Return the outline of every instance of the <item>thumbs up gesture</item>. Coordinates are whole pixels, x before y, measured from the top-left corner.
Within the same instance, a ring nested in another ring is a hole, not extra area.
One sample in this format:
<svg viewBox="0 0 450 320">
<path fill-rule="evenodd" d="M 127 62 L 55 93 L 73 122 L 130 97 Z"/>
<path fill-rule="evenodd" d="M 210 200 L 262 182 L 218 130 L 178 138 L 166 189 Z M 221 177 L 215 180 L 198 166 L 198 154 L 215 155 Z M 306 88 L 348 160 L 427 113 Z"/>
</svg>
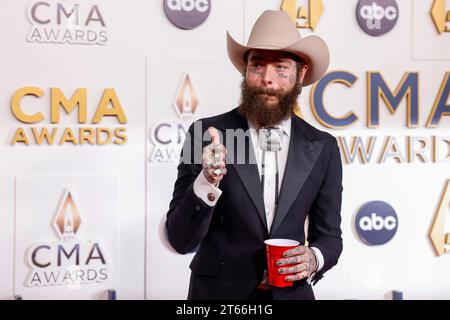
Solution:
<svg viewBox="0 0 450 320">
<path fill-rule="evenodd" d="M 212 143 L 203 148 L 202 163 L 203 170 L 202 171 L 207 180 L 211 183 L 215 185 L 221 180 L 226 173 L 226 165 L 225 163 L 226 149 L 224 145 L 220 143 L 219 134 L 216 128 L 212 127 L 208 127 L 208 131 L 211 137 Z"/>
</svg>

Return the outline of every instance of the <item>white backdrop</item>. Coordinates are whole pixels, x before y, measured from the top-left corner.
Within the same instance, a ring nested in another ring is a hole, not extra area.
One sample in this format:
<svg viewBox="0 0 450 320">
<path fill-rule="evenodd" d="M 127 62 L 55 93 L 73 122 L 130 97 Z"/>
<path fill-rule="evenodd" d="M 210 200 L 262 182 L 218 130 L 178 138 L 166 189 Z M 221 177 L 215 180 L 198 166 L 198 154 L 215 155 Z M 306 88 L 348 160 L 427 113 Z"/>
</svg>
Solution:
<svg viewBox="0 0 450 320">
<path fill-rule="evenodd" d="M 164 237 L 164 221 L 176 176 L 176 161 L 155 163 L 151 157 L 157 146 L 151 134 L 158 124 L 167 124 L 187 126 L 195 119 L 228 111 L 238 104 L 241 77 L 227 59 L 225 33 L 229 31 L 236 40 L 245 43 L 255 20 L 266 9 L 280 9 L 281 0 L 254 0 L 212 1 L 210 16 L 203 24 L 192 30 L 181 30 L 172 25 L 165 16 L 161 0 L 110 1 L 102 0 L 81 2 L 83 7 L 97 4 L 104 20 L 107 42 L 103 44 L 78 44 L 34 43 L 26 41 L 32 26 L 26 15 L 30 0 L 3 0 L 0 11 L 0 41 L 2 50 L 0 58 L 0 213 L 0 298 L 7 299 L 17 294 L 27 298 L 37 298 L 20 289 L 21 256 L 25 254 L 18 245 L 16 200 L 24 197 L 16 191 L 16 178 L 22 176 L 80 176 L 113 175 L 118 177 L 118 199 L 113 199 L 118 213 L 116 259 L 113 267 L 115 278 L 114 288 L 119 299 L 185 299 L 187 292 L 191 255 L 182 256 L 172 251 Z M 340 84 L 329 84 L 322 101 L 331 115 L 339 117 L 352 110 L 359 118 L 354 124 L 343 129 L 327 128 L 317 121 L 311 109 L 310 88 L 304 89 L 299 101 L 305 121 L 348 142 L 351 136 L 377 137 L 372 161 L 367 164 L 356 163 L 344 164 L 344 188 L 342 212 L 344 251 L 338 264 L 314 287 L 317 299 L 387 299 L 393 289 L 402 291 L 406 299 L 450 299 L 449 255 L 436 256 L 428 235 L 446 180 L 450 178 L 450 161 L 397 163 L 390 157 L 383 163 L 377 163 L 385 136 L 396 136 L 401 151 L 406 152 L 404 136 L 450 138 L 450 117 L 443 115 L 438 127 L 426 128 L 426 122 L 450 65 L 450 33 L 438 34 L 429 13 L 433 0 L 397 0 L 400 12 L 396 26 L 388 33 L 379 37 L 371 37 L 360 29 L 355 17 L 356 0 L 333 1 L 323 0 L 324 12 L 315 31 L 301 29 L 302 36 L 317 34 L 324 38 L 331 51 L 330 71 L 341 70 L 353 74 L 357 79 L 351 88 Z M 415 128 L 406 128 L 406 103 L 404 98 L 395 114 L 390 113 L 384 103 L 380 101 L 380 125 L 376 128 L 367 128 L 367 72 L 379 72 L 393 92 L 406 72 L 417 72 L 419 79 L 419 125 Z M 18 127 L 23 127 L 32 139 L 31 128 L 63 128 L 98 127 L 115 128 L 126 127 L 127 142 L 122 145 L 70 145 L 10 144 Z M 383 200 L 395 208 L 399 219 L 397 235 L 384 246 L 367 246 L 360 241 L 354 227 L 355 214 L 362 204 L 374 200 Z M 61 112 L 61 121 L 55 124 L 50 123 L 50 88 L 59 88 L 69 100 L 78 88 L 87 88 L 87 123 L 79 124 L 76 113 Z M 13 116 L 9 105 L 15 91 L 25 86 L 38 87 L 45 93 L 41 98 L 27 97 L 22 100 L 24 112 L 31 114 L 40 111 L 46 119 L 37 124 L 24 124 Z M 185 73 L 189 74 L 198 100 L 198 108 L 192 118 L 182 119 L 177 113 L 173 104 Z M 98 125 L 90 122 L 106 88 L 113 88 L 128 121 L 120 124 L 115 117 L 104 117 Z M 67 297 L 61 289 L 60 298 L 99 298 L 106 288 L 99 283 Z M 89 231 L 99 235 L 114 234 L 114 224 L 100 224 Z M 441 142 L 441 159 L 448 155 L 448 143 Z M 49 190 L 37 187 L 35 192 L 45 199 Z M 40 239 L 42 229 L 26 237 Z M 29 211 L 29 221 L 42 219 Z M 171 131 L 166 125 L 162 133 L 166 139 Z M 308 0 L 297 0 L 297 6 L 308 4 Z M 41 297 L 50 297 L 45 287 Z M 48 0 L 52 4 L 68 2 Z"/>
</svg>

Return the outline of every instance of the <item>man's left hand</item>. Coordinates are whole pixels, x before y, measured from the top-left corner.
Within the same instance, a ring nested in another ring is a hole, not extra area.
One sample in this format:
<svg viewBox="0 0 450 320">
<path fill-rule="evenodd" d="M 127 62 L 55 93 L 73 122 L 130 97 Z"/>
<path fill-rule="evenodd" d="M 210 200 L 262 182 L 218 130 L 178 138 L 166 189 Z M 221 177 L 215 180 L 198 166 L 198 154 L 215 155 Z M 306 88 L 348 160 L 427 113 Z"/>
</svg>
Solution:
<svg viewBox="0 0 450 320">
<path fill-rule="evenodd" d="M 318 265 L 316 257 L 312 249 L 307 246 L 299 246 L 292 249 L 288 250 L 283 253 L 284 258 L 277 260 L 277 265 L 282 268 L 279 268 L 279 274 L 286 274 L 285 281 L 296 281 L 310 277 L 317 269 Z M 281 267 L 285 265 L 290 265 L 287 267 Z"/>
</svg>

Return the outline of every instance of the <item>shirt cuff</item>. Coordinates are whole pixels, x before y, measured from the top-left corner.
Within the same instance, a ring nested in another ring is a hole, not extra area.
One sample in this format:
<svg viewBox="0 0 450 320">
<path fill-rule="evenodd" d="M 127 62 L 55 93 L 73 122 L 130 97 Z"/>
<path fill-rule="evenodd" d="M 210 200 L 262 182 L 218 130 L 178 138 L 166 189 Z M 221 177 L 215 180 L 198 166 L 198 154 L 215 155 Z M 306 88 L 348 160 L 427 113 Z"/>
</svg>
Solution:
<svg viewBox="0 0 450 320">
<path fill-rule="evenodd" d="M 324 264 L 324 258 L 319 248 L 313 247 L 309 248 L 314 252 L 317 262 L 318 266 L 316 271 L 310 275 L 307 280 L 307 283 L 310 284 L 315 275 L 323 268 Z"/>
<path fill-rule="evenodd" d="M 215 206 L 222 192 L 218 187 L 208 181 L 204 175 L 202 170 L 194 182 L 193 186 L 193 190 L 196 196 L 203 200 L 207 205 L 211 207 Z"/>
</svg>

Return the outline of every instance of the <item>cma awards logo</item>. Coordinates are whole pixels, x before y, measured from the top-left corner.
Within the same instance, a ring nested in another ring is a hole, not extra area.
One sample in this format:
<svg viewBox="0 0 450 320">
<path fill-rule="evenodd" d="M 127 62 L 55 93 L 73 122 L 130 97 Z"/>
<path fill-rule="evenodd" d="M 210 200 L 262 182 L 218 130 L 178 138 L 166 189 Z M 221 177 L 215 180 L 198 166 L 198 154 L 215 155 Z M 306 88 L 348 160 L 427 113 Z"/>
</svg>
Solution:
<svg viewBox="0 0 450 320">
<path fill-rule="evenodd" d="M 27 12 L 27 16 L 32 26 L 27 39 L 29 42 L 44 43 L 90 44 L 103 45 L 107 44 L 108 40 L 105 21 L 102 12 L 97 4 L 80 3 L 72 1 L 33 1 L 28 7 Z"/>
<path fill-rule="evenodd" d="M 187 30 L 192 29 L 204 23 L 208 17 L 211 9 L 211 0 L 164 0 L 163 3 L 165 13 L 170 22 L 179 28 Z"/>
<path fill-rule="evenodd" d="M 397 230 L 398 224 L 398 218 L 395 211 L 388 203 L 381 201 L 373 201 L 365 204 L 360 208 L 356 216 L 355 223 L 356 230 L 359 236 L 364 243 L 371 246 L 384 244 L 390 241 L 394 236 Z"/>
<path fill-rule="evenodd" d="M 363 30 L 363 31 L 372 36 L 380 36 L 390 31 L 395 25 L 398 19 L 399 11 L 397 4 L 395 0 L 359 0 L 356 9 L 356 16 L 358 23 Z"/>
<path fill-rule="evenodd" d="M 48 115 L 40 111 L 33 113 L 28 112 L 23 102 L 32 97 L 36 104 L 42 103 L 38 100 L 45 95 L 45 91 L 40 87 L 28 86 L 17 89 L 12 95 L 10 109 L 13 117 L 24 125 L 17 128 L 11 140 L 11 145 L 58 145 L 104 145 L 108 144 L 123 145 L 127 143 L 126 127 L 122 126 L 128 122 L 126 115 L 115 89 L 111 88 L 104 89 L 89 125 L 88 120 L 88 112 L 92 108 L 87 102 L 88 88 L 77 88 L 71 97 L 67 96 L 61 88 L 53 87 L 49 89 L 50 102 Z M 78 112 L 77 127 L 61 127 L 59 123 L 66 123 L 65 119 L 61 119 L 61 109 L 67 115 Z M 119 126 L 106 127 L 103 123 L 108 118 L 115 118 Z M 50 122 L 50 126 L 41 126 L 41 123 L 47 123 Z"/>
<path fill-rule="evenodd" d="M 179 86 L 174 100 L 172 104 L 177 114 L 182 121 L 168 122 L 161 122 L 154 125 L 150 133 L 150 139 L 154 142 L 155 148 L 152 153 L 149 160 L 151 162 L 173 162 L 178 161 L 179 157 L 187 131 L 193 117 L 199 105 L 199 99 L 191 77 L 187 72 L 185 72 Z"/>
<path fill-rule="evenodd" d="M 305 5 L 301 5 L 301 6 L 297 8 L 297 0 L 283 0 L 281 4 L 281 10 L 289 14 L 292 21 L 293 21 L 297 28 L 307 28 L 312 30 L 316 29 L 324 10 L 322 0 L 310 0 L 306 1 Z"/>
<path fill-rule="evenodd" d="M 111 268 L 109 260 L 105 250 L 100 241 L 89 240 L 85 241 L 78 239 L 78 234 L 83 224 L 83 220 L 72 191 L 66 189 L 52 225 L 60 239 L 55 242 L 42 242 L 32 245 L 28 250 L 26 254 L 26 259 L 31 270 L 25 285 L 30 287 L 37 286 L 45 287 L 46 286 L 77 285 L 100 282 L 105 282 L 109 280 L 111 276 Z"/>
<path fill-rule="evenodd" d="M 450 26 L 448 25 L 450 22 L 450 10 L 447 10 L 446 5 L 446 0 L 434 0 L 430 12 L 431 17 L 438 33 L 439 34 L 446 32 L 450 32 Z"/>
<path fill-rule="evenodd" d="M 429 237 L 432 243 L 436 253 L 439 256 L 450 253 L 450 228 L 447 227 L 450 221 L 450 178 L 446 183 L 443 193 L 440 199 L 436 213 L 433 220 L 432 226 L 429 233 Z"/>
</svg>

